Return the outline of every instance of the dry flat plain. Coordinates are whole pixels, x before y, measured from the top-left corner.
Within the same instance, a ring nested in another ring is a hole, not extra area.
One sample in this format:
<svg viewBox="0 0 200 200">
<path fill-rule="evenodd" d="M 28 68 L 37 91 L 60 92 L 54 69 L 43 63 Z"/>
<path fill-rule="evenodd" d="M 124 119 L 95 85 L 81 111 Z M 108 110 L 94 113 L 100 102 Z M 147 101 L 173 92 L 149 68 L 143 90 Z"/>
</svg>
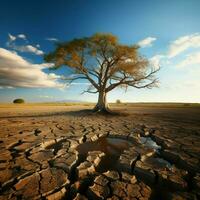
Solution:
<svg viewBox="0 0 200 200">
<path fill-rule="evenodd" d="M 200 105 L 150 104 L 145 105 L 141 104 L 112 105 L 112 109 L 120 111 L 127 114 L 105 116 L 91 113 L 83 109 L 90 109 L 93 105 L 76 105 L 66 106 L 62 104 L 36 105 L 0 105 L 0 199 L 46 199 L 50 200 L 67 199 L 111 199 L 115 200 L 126 199 L 137 199 L 141 200 L 154 199 L 171 199 L 175 200 L 190 199 L 200 199 Z"/>
</svg>

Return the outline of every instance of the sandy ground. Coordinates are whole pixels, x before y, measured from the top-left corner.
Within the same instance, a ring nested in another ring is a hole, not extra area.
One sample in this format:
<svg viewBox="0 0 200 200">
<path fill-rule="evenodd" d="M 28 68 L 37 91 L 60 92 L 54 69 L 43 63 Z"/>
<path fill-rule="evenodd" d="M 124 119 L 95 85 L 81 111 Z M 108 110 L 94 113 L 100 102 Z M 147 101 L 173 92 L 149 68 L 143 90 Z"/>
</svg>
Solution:
<svg viewBox="0 0 200 200">
<path fill-rule="evenodd" d="M 92 106 L 38 105 L 0 105 L 0 199 L 95 199 L 200 199 L 200 107 L 152 106 L 113 106 L 112 110 L 127 113 L 123 115 L 115 115 L 107 116 L 88 113 L 84 109 L 91 109 Z M 127 149 L 123 147 L 126 142 L 101 140 L 98 144 L 99 138 L 118 138 L 131 143 Z M 82 144 L 91 146 L 90 151 L 83 154 L 77 150 Z M 152 141 L 158 145 L 158 150 L 151 145 Z M 115 166 L 110 164 L 109 159 L 114 159 Z M 97 144 L 95 149 L 91 145 L 93 141 Z M 114 154 L 107 149 L 116 149 Z M 102 146 L 107 147 L 106 151 Z"/>
</svg>

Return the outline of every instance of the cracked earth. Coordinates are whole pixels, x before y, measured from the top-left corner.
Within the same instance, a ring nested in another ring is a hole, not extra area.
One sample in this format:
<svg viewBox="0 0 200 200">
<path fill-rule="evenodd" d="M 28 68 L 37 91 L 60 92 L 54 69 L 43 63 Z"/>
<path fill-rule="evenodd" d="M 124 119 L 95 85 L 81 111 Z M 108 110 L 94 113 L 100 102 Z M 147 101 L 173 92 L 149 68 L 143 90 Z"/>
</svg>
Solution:
<svg viewBox="0 0 200 200">
<path fill-rule="evenodd" d="M 166 109 L 156 108 L 152 109 L 146 108 L 128 108 L 126 115 L 110 116 L 97 115 L 71 108 L 64 107 L 42 109 L 39 113 L 36 108 L 29 112 L 23 112 L 25 108 L 17 110 L 1 110 L 0 115 L 0 199 L 46 199 L 50 200 L 69 199 L 79 200 L 92 199 L 127 199 L 136 199 L 140 200 L 155 199 L 169 199 L 176 200 L 189 199 L 193 200 L 200 199 L 200 110 L 190 108 Z"/>
</svg>

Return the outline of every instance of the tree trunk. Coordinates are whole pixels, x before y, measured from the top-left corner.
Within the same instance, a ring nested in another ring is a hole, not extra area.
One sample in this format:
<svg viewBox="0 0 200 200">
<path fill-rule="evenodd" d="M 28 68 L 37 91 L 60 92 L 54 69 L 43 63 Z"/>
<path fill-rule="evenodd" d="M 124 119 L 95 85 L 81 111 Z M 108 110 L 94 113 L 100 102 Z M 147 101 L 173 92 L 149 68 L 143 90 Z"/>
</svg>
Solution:
<svg viewBox="0 0 200 200">
<path fill-rule="evenodd" d="M 107 93 L 103 91 L 99 91 L 98 101 L 94 109 L 95 112 L 109 112 L 109 108 L 107 103 L 106 98 Z"/>
</svg>

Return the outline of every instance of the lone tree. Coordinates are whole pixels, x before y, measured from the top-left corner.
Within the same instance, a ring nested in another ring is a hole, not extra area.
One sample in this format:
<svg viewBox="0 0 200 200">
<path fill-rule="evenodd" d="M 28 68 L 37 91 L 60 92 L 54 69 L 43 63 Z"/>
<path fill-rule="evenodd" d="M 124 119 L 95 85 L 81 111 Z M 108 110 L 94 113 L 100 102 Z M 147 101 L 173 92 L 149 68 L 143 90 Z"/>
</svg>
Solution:
<svg viewBox="0 0 200 200">
<path fill-rule="evenodd" d="M 98 93 L 98 101 L 94 109 L 97 112 L 101 111 L 106 112 L 110 111 L 106 100 L 107 93 L 118 87 L 123 87 L 126 89 L 128 86 L 140 89 L 141 88 L 151 88 L 157 85 L 157 80 L 154 75 L 159 70 L 153 68 L 146 58 L 140 55 L 138 51 L 139 46 L 135 45 L 126 45 L 120 44 L 116 36 L 109 34 L 95 34 L 93 36 L 56 44 L 56 49 L 45 56 L 45 61 L 54 63 L 53 69 L 57 69 L 63 66 L 65 66 L 71 69 L 71 75 L 65 79 L 69 83 L 81 79 L 89 81 L 90 85 L 85 92 L 92 93 Z"/>
</svg>

